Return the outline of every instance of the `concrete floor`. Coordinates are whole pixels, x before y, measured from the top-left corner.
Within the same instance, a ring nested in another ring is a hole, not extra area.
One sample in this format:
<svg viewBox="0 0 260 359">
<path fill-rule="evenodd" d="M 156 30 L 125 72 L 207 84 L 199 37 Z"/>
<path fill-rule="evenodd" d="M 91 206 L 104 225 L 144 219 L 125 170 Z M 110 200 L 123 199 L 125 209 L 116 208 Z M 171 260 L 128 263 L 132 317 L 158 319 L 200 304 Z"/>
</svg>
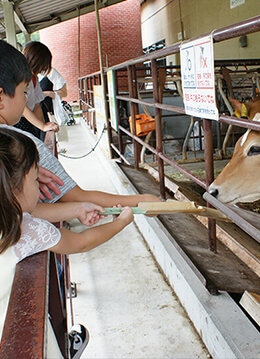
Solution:
<svg viewBox="0 0 260 359">
<path fill-rule="evenodd" d="M 70 255 L 71 273 L 71 280 L 77 283 L 78 296 L 73 299 L 73 308 L 75 321 L 84 324 L 90 332 L 90 341 L 81 358 L 201 358 L 210 358 L 209 354 L 195 330 L 186 313 L 169 285 L 165 281 L 135 224 L 133 223 L 107 243 L 87 253 L 75 255 Z M 113 181 L 109 178 L 105 169 L 95 151 L 83 159 L 69 159 L 59 156 L 60 160 L 68 172 L 82 188 L 100 190 L 114 193 L 118 193 Z M 79 123 L 75 126 L 67 127 L 69 141 L 59 141 L 59 149 L 67 149 L 66 156 L 79 156 L 88 152 L 91 148 L 89 137 L 86 127 Z M 77 231 L 82 230 L 82 225 L 76 220 L 71 221 L 72 230 Z"/>
</svg>

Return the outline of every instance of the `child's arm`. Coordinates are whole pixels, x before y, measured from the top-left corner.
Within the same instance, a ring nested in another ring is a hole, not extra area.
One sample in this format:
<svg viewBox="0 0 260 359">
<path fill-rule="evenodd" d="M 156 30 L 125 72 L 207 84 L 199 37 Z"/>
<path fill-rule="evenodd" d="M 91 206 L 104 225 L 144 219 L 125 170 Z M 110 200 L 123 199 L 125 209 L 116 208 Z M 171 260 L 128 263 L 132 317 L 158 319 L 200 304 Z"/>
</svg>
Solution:
<svg viewBox="0 0 260 359">
<path fill-rule="evenodd" d="M 65 83 L 62 88 L 58 89 L 59 90 L 49 91 L 43 91 L 43 93 L 45 96 L 46 97 L 50 97 L 54 99 L 56 95 L 56 92 L 60 97 L 61 99 L 67 96 L 67 88 L 66 83 Z"/>
<path fill-rule="evenodd" d="M 151 194 L 123 195 L 119 195 L 98 191 L 88 191 L 82 190 L 79 186 L 75 186 L 75 187 L 64 195 L 60 200 L 62 202 L 84 201 L 89 202 L 93 202 L 103 207 L 112 207 L 119 204 L 124 207 L 126 206 L 133 207 L 137 206 L 139 202 L 152 202 L 161 201 L 159 198 Z"/>
<path fill-rule="evenodd" d="M 45 124 L 44 120 L 42 121 L 40 120 L 36 114 L 40 112 L 38 108 L 36 108 L 35 113 L 32 111 L 26 106 L 24 110 L 23 115 L 28 121 L 41 130 L 45 132 L 47 131 L 51 131 L 52 130 L 56 132 L 59 130 L 59 126 L 53 122 L 49 122 Z"/>
<path fill-rule="evenodd" d="M 69 202 L 67 203 L 38 203 L 36 207 L 31 214 L 35 217 L 47 220 L 53 223 L 67 220 L 77 218 L 79 219 L 81 223 L 87 226 L 91 226 L 97 223 L 102 216 L 97 211 L 105 211 L 102 207 L 91 203 L 81 202 Z"/>
<path fill-rule="evenodd" d="M 65 83 L 62 88 L 61 88 L 57 90 L 54 91 L 57 92 L 59 95 L 61 99 L 67 96 L 67 84 Z"/>
<path fill-rule="evenodd" d="M 61 238 L 58 244 L 49 249 L 54 253 L 65 254 L 79 253 L 88 251 L 104 243 L 110 239 L 119 232 L 130 223 L 133 219 L 133 214 L 131 208 L 124 208 L 119 216 L 112 222 L 108 223 L 85 230 L 80 233 L 76 233 L 65 229 L 61 229 Z"/>
</svg>

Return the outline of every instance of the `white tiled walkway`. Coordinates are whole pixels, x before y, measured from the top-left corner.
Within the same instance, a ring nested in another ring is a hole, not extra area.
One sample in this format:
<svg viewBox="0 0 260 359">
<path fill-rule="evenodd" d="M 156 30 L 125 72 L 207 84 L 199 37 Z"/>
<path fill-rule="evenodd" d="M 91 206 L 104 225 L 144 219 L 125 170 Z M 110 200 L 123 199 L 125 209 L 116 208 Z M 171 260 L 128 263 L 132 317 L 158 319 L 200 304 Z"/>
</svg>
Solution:
<svg viewBox="0 0 260 359">
<path fill-rule="evenodd" d="M 77 282 L 78 296 L 73 301 L 75 321 L 83 324 L 90 330 L 90 342 L 83 354 L 82 358 L 193 358 L 209 358 L 208 353 L 174 294 L 159 271 L 136 226 L 132 223 L 114 238 L 107 243 L 87 253 L 70 256 L 71 272 L 72 281 Z M 67 159 L 60 156 L 60 160 L 66 169 L 82 188 L 117 193 L 117 190 L 107 174 L 95 151 L 83 159 Z M 66 155 L 78 156 L 88 152 L 91 147 L 86 127 L 79 124 L 67 128 L 70 142 L 60 142 L 58 147 L 67 149 Z M 80 231 L 82 227 L 76 220 L 71 222 L 73 230 Z"/>
</svg>

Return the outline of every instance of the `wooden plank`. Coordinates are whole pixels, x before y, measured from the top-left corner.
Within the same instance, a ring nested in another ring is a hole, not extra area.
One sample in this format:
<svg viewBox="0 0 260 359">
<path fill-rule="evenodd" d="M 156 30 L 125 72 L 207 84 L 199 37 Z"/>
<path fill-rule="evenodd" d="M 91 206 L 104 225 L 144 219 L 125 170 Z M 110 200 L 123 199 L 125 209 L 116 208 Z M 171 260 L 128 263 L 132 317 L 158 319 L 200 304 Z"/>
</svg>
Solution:
<svg viewBox="0 0 260 359">
<path fill-rule="evenodd" d="M 11 294 L 0 347 L 0 355 L 1 359 L 20 358 L 18 359 L 37 358 L 46 358 L 47 322 L 48 309 L 47 311 L 48 300 L 47 296 L 48 292 L 48 274 L 49 256 L 48 252 L 42 252 L 29 257 L 17 264 L 16 271 Z"/>
<path fill-rule="evenodd" d="M 256 293 L 251 293 L 247 291 L 245 291 L 239 303 L 242 305 L 242 306 L 254 320 L 260 327 L 260 295 L 254 294 Z"/>
<path fill-rule="evenodd" d="M 231 222 L 228 218 L 219 211 L 208 207 L 199 206 L 194 202 L 182 202 L 175 200 L 169 200 L 165 202 L 139 202 L 137 207 L 131 207 L 134 214 L 139 214 L 156 215 L 163 214 L 184 213 L 188 213 L 196 215 L 205 216 L 209 218 L 213 218 L 218 220 L 222 220 L 227 222 Z M 105 215 L 116 215 L 121 213 L 122 208 L 116 207 L 104 207 L 105 212 L 99 212 L 100 214 Z"/>
<path fill-rule="evenodd" d="M 44 142 L 45 144 L 53 155 L 57 154 L 56 153 L 56 142 L 55 135 L 54 131 L 47 131 L 46 133 Z"/>
<path fill-rule="evenodd" d="M 212 218 L 226 221 L 231 222 L 228 218 L 218 210 L 198 205 L 194 202 L 181 202 L 177 200 L 168 200 L 165 202 L 142 202 L 138 203 L 138 208 L 146 212 L 146 214 L 169 214 L 177 212 L 182 213 L 188 213 L 195 214 Z"/>
</svg>

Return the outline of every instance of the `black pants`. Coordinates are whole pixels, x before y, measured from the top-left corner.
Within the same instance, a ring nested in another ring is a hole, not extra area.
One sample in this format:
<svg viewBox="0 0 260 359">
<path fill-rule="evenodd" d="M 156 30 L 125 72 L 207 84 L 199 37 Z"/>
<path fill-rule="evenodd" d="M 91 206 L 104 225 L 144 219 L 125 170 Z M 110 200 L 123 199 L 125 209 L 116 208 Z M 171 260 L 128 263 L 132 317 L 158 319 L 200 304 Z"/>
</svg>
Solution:
<svg viewBox="0 0 260 359">
<path fill-rule="evenodd" d="M 47 96 L 41 103 L 41 108 L 42 110 L 45 123 L 49 122 L 48 113 L 49 112 L 53 114 L 53 105 L 52 98 Z M 53 83 L 46 77 L 44 77 L 40 82 L 40 84 L 42 91 L 53 91 Z M 42 141 L 44 141 L 46 133 L 42 131 L 40 137 Z"/>
</svg>

